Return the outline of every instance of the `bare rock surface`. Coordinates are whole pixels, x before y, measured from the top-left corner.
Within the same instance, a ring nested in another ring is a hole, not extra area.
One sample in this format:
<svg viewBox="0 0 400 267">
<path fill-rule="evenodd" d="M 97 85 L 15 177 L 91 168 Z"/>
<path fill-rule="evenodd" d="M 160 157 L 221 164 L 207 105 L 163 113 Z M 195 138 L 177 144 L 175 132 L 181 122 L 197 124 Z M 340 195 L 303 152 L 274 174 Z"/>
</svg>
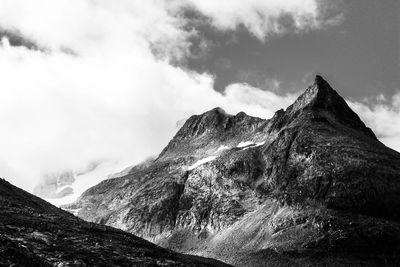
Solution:
<svg viewBox="0 0 400 267">
<path fill-rule="evenodd" d="M 58 208 L 37 197 L 26 192 L 0 178 L 0 266 L 229 266 L 215 260 L 180 254 L 157 246 L 143 239 L 128 233 L 111 227 L 88 222 L 82 220 L 65 211 Z"/>
<path fill-rule="evenodd" d="M 162 152 L 157 159 L 132 169 L 123 176 L 104 181 L 86 191 L 77 202 L 64 208 L 79 209 L 78 216 L 86 220 L 116 227 L 140 236 L 176 251 L 216 258 L 238 266 L 307 266 L 320 265 L 331 266 L 400 265 L 400 154 L 382 144 L 346 103 L 344 99 L 321 77 L 317 76 L 315 80 L 295 102 L 285 110 L 280 110 L 269 120 L 252 117 L 242 112 L 235 115 L 229 115 L 219 108 L 189 118 Z"/>
</svg>

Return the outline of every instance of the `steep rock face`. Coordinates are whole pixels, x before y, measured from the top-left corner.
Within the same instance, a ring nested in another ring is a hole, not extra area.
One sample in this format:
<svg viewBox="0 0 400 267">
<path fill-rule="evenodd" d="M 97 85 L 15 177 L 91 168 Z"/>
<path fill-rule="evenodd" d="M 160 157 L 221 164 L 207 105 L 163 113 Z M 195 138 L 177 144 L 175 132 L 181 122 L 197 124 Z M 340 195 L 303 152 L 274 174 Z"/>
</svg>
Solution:
<svg viewBox="0 0 400 267">
<path fill-rule="evenodd" d="M 262 154 L 266 168 L 261 186 L 265 190 L 273 193 L 275 197 L 287 204 L 303 204 L 307 202 L 315 202 L 324 204 L 329 208 L 341 210 L 349 210 L 373 216 L 380 216 L 396 220 L 400 220 L 400 199 L 396 196 L 400 191 L 400 154 L 386 147 L 378 141 L 373 133 L 347 105 L 343 99 L 318 75 L 315 82 L 277 120 L 271 131 L 279 131 L 275 140 L 263 149 Z"/>
<path fill-rule="evenodd" d="M 107 226 L 86 222 L 10 184 L 1 178 L 0 180 L 0 266 L 227 266 L 227 265 L 214 260 L 180 254 L 164 249 L 131 234 Z"/>
<path fill-rule="evenodd" d="M 397 263 L 400 244 L 399 228 L 400 214 L 400 154 L 388 148 L 378 141 L 373 133 L 348 106 L 344 100 L 322 77 L 317 76 L 315 80 L 297 100 L 285 110 L 280 110 L 268 121 L 238 113 L 235 117 L 218 108 L 189 118 L 168 145 L 154 161 L 122 177 L 105 181 L 85 192 L 77 202 L 65 208 L 75 209 L 80 208 L 78 215 L 84 219 L 111 225 L 142 236 L 174 250 L 215 257 L 233 264 L 255 266 L 259 265 L 336 264 L 338 259 L 344 264 Z M 324 258 L 315 258 L 325 252 Z"/>
</svg>

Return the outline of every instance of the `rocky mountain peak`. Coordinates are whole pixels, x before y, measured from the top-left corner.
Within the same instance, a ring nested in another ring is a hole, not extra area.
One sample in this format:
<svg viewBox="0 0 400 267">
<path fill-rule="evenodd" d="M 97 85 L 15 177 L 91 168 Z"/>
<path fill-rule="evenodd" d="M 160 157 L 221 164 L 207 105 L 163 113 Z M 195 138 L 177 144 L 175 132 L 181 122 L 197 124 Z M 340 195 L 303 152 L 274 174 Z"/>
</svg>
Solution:
<svg viewBox="0 0 400 267">
<path fill-rule="evenodd" d="M 217 107 L 199 115 L 193 115 L 188 119 L 161 153 L 158 159 L 179 155 L 194 154 L 194 151 L 200 152 L 203 150 L 215 149 L 212 147 L 217 146 L 226 141 L 238 140 L 238 142 L 249 134 L 254 133 L 255 129 L 260 127 L 268 121 L 259 118 L 250 116 L 243 112 L 240 112 L 235 115 L 229 114 L 219 107 Z"/>
<path fill-rule="evenodd" d="M 178 132 L 176 137 L 189 137 L 198 136 L 202 134 L 207 131 L 209 132 L 211 131 L 218 130 L 225 125 L 227 121 L 232 115 L 227 114 L 222 108 L 218 107 L 210 110 L 200 115 L 194 115 L 189 118 Z"/>
<path fill-rule="evenodd" d="M 306 108 L 312 108 L 331 109 L 335 107 L 348 107 L 345 101 L 329 84 L 322 76 L 316 75 L 314 81 L 297 99 L 288 109 L 289 112 L 293 113 Z"/>
<path fill-rule="evenodd" d="M 212 114 L 217 114 L 226 115 L 230 116 L 229 115 L 223 108 L 219 107 L 216 107 L 204 113 L 203 115 Z"/>
<path fill-rule="evenodd" d="M 288 107 L 285 113 L 288 117 L 295 118 L 300 117 L 311 112 L 313 117 L 318 119 L 318 118 L 322 117 L 328 121 L 341 124 L 363 133 L 370 137 L 376 139 L 376 137 L 370 128 L 366 127 L 357 114 L 350 108 L 346 102 L 330 85 L 322 76 L 316 75 L 314 81 L 297 99 L 292 105 Z"/>
<path fill-rule="evenodd" d="M 245 112 L 240 112 L 235 115 L 228 114 L 225 110 L 219 107 L 217 107 L 199 115 L 193 115 L 188 119 L 177 133 L 174 139 L 179 139 L 179 140 L 196 138 L 201 137 L 218 135 L 219 136 L 232 132 L 240 132 L 253 125 L 257 125 L 262 124 L 265 120 L 247 115 Z"/>
<path fill-rule="evenodd" d="M 268 134 L 280 132 L 284 128 L 295 126 L 305 127 L 309 127 L 309 123 L 328 123 L 336 129 L 340 129 L 344 131 L 351 131 L 358 136 L 376 139 L 376 137 L 370 128 L 366 127 L 356 113 L 348 106 L 346 102 L 329 84 L 322 76 L 316 75 L 314 81 L 297 99 L 294 103 L 285 110 L 278 110 L 270 120 L 266 120 L 259 118 L 250 116 L 243 112 L 240 112 L 235 115 L 228 114 L 224 109 L 217 107 L 199 115 L 193 115 L 187 120 L 174 137 L 160 154 L 159 159 L 164 159 L 172 157 L 198 153 L 202 153 L 227 142 L 233 143 L 250 139 L 255 140 L 268 139 Z"/>
</svg>

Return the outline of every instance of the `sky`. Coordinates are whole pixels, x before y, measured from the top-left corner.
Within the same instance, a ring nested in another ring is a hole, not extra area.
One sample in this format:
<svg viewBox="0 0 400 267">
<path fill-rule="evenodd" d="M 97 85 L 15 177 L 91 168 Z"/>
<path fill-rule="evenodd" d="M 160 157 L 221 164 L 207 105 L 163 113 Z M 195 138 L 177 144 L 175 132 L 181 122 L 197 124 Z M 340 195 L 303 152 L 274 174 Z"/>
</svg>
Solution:
<svg viewBox="0 0 400 267">
<path fill-rule="evenodd" d="M 227 37 L 213 36 L 213 29 L 209 27 L 203 30 L 214 47 L 207 56 L 189 61 L 191 68 L 199 70 L 205 69 L 216 74 L 216 89 L 221 91 L 232 82 L 246 82 L 263 89 L 269 89 L 271 79 L 282 81 L 281 90 L 298 90 L 299 81 L 305 80 L 307 84 L 311 76 L 320 73 L 330 80 L 341 92 L 346 97 L 352 98 L 373 97 L 382 93 L 389 96 L 397 92 L 400 79 L 399 73 L 400 21 L 400 4 L 397 0 L 386 0 L 382 1 L 370 0 L 360 1 L 328 1 L 337 4 L 330 7 L 329 12 L 326 16 L 331 27 L 324 27 L 319 30 L 306 31 L 300 34 L 290 33 L 278 37 L 273 36 L 265 42 L 260 42 L 258 37 L 245 29 L 239 30 L 233 35 L 235 39 L 228 44 L 220 44 L 232 38 L 231 34 Z"/>
<path fill-rule="evenodd" d="M 262 0 L 117 0 L 0 0 L 0 148 L 0 176 L 29 191 L 48 173 L 69 170 L 80 172 L 91 166 L 99 166 L 95 175 L 100 182 L 109 174 L 158 154 L 173 136 L 182 120 L 218 106 L 233 114 L 242 111 L 254 116 L 270 118 L 276 110 L 289 106 L 314 78 L 315 74 L 322 74 L 375 132 L 381 141 L 393 149 L 400 151 L 400 8 L 398 0 L 288 0 L 284 1 Z"/>
</svg>

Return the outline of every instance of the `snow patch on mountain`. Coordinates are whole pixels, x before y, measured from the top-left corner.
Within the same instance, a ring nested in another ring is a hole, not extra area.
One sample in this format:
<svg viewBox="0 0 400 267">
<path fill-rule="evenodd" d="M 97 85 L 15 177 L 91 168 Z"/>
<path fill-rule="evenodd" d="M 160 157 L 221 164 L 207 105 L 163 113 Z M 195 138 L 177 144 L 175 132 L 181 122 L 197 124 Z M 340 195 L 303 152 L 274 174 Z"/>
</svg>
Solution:
<svg viewBox="0 0 400 267">
<path fill-rule="evenodd" d="M 222 145 L 217 149 L 216 153 L 217 152 L 229 149 L 230 147 L 223 145 Z"/>
<path fill-rule="evenodd" d="M 61 193 L 64 189 L 72 187 L 69 185 L 63 185 L 65 186 L 58 187 L 56 193 L 57 194 Z"/>
<path fill-rule="evenodd" d="M 188 170 L 192 170 L 203 164 L 211 161 L 215 159 L 216 158 L 218 157 L 216 156 L 211 156 L 207 157 L 197 161 L 197 162 L 192 165 L 188 167 Z"/>
<path fill-rule="evenodd" d="M 61 192 L 65 188 L 69 187 L 73 189 L 73 193 L 60 198 L 43 198 L 47 201 L 56 206 L 60 206 L 72 203 L 76 201 L 80 197 L 83 192 L 99 183 L 104 180 L 109 178 L 109 173 L 115 173 L 119 171 L 128 165 L 126 162 L 103 162 L 93 170 L 89 172 L 80 175 L 76 175 L 75 180 L 72 184 L 60 187 L 57 191 Z"/>
<path fill-rule="evenodd" d="M 265 144 L 265 141 L 257 143 L 256 142 L 255 147 L 261 146 Z"/>
<path fill-rule="evenodd" d="M 237 146 L 237 148 L 241 148 L 246 147 L 252 145 L 254 145 L 254 142 L 250 141 L 244 141 L 240 142 Z"/>
<path fill-rule="evenodd" d="M 77 216 L 79 212 L 81 209 L 82 208 L 78 208 L 76 209 L 64 209 L 64 210 L 69 212 L 76 216 Z"/>
</svg>

